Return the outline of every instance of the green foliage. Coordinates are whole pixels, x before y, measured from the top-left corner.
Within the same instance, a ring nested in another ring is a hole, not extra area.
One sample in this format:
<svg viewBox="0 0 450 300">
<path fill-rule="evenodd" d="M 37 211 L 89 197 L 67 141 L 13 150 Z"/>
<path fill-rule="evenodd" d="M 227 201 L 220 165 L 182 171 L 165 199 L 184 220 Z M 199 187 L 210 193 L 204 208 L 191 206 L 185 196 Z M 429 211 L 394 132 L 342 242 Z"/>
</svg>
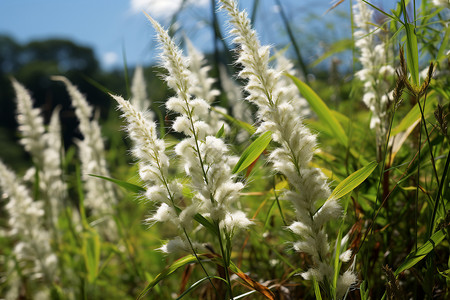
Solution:
<svg viewBox="0 0 450 300">
<path fill-rule="evenodd" d="M 234 173 L 238 173 L 242 171 L 248 167 L 256 161 L 272 140 L 272 132 L 266 132 L 261 135 L 248 147 L 245 150 L 242 154 L 239 160 L 236 164 L 232 172 Z"/>
<path fill-rule="evenodd" d="M 346 270 L 354 270 L 359 279 L 348 292 L 347 299 L 380 299 L 403 288 L 405 297 L 414 299 L 449 298 L 449 288 L 450 160 L 448 131 L 450 91 L 448 65 L 449 28 L 445 26 L 448 8 L 435 8 L 428 0 L 413 12 L 412 1 L 401 0 L 396 10 L 387 12 L 372 4 L 366 4 L 379 13 L 380 19 L 369 20 L 381 34 L 388 42 L 385 49 L 392 67 L 400 71 L 383 79 L 390 81 L 393 90 L 402 90 L 398 98 L 386 104 L 387 132 L 381 150 L 376 148 L 376 132 L 370 128 L 371 111 L 362 103 L 364 83 L 342 69 L 332 81 L 330 71 L 316 68 L 338 53 L 354 49 L 353 39 L 346 38 L 336 42 L 308 68 L 317 78 L 309 81 L 288 75 L 315 115 L 303 116 L 305 124 L 316 132 L 320 150 L 316 152 L 310 167 L 317 167 L 327 176 L 332 192 L 328 200 L 338 198 L 345 216 L 324 226 L 334 252 L 327 258 L 333 268 L 332 282 L 307 281 L 300 275 L 311 267 L 311 258 L 292 249 L 292 243 L 303 240 L 285 228 L 295 220 L 295 210 L 282 196 L 290 187 L 285 177 L 273 170 L 266 158 L 277 144 L 269 131 L 251 140 L 259 123 L 239 120 L 231 114 L 231 107 L 225 107 L 228 113 L 212 108 L 230 125 L 221 127 L 214 136 L 225 139 L 237 161 L 232 172 L 246 185 L 240 197 L 242 208 L 254 223 L 248 230 L 224 234 L 208 214 L 192 214 L 192 242 L 203 241 L 197 252 L 165 255 L 154 250 L 178 234 L 178 228 L 170 223 L 142 224 L 149 212 L 158 209 L 145 194 L 148 184 L 140 180 L 137 164 L 132 164 L 128 154 L 130 146 L 120 128 L 118 113 L 108 104 L 100 118 L 108 149 L 106 155 L 112 176 L 89 175 L 114 183 L 118 188 L 115 195 L 118 201 L 111 214 L 98 216 L 84 206 L 85 193 L 76 146 L 72 145 L 73 128 L 67 124 L 62 165 L 67 194 L 63 199 L 64 209 L 58 218 L 57 233 L 48 241 L 58 258 L 59 277 L 34 279 L 25 272 L 34 262 L 20 263 L 13 253 L 20 239 L 1 234 L 0 239 L 0 267 L 6 276 L 0 285 L 0 294 L 5 295 L 18 277 L 20 298 L 31 299 L 44 286 L 48 286 L 52 299 L 66 299 L 69 292 L 76 299 L 173 299 L 222 299 L 233 293 L 235 299 L 331 299 L 335 297 L 339 278 Z M 122 72 L 105 74 L 100 71 L 91 51 L 67 41 L 55 40 L 20 45 L 11 39 L 0 37 L 0 42 L 8 51 L 0 52 L 0 68 L 9 60 L 12 69 L 7 71 L 21 80 L 38 96 L 37 106 L 41 106 L 45 92 L 55 98 L 61 94 L 48 77 L 60 73 L 59 62 L 67 66 L 67 73 L 96 104 L 103 105 L 109 101 L 107 92 L 124 93 L 128 88 Z M 166 173 L 183 186 L 183 193 L 173 206 L 179 215 L 190 202 L 193 182 L 180 170 L 179 158 L 172 151 L 181 138 L 169 128 L 172 118 L 160 104 L 170 93 L 157 74 L 163 71 L 157 67 L 145 68 L 150 98 L 156 99 L 151 108 L 157 116 L 160 136 L 166 143 L 172 167 Z M 5 104 L 0 116 L 8 114 L 0 131 L 0 158 L 15 168 L 21 176 L 31 164 L 21 148 L 12 143 L 13 98 L 9 87 L 0 92 L 1 97 L 12 101 Z M 40 201 L 42 179 L 38 171 L 24 181 L 36 201 Z M 4 233 L 10 228 L 6 194 L 0 191 L 5 200 L 0 203 L 0 225 Z M 22 62 L 10 53 L 26 50 L 41 61 Z M 118 228 L 113 238 L 101 230 L 101 224 L 110 220 Z M 421 70 L 428 68 L 431 61 L 436 69 L 431 78 L 423 78 Z M 352 251 L 348 262 L 339 258 L 347 249 Z M 220 103 L 228 104 L 225 93 L 221 90 Z M 70 58 L 63 62 L 56 60 L 62 53 Z M 63 116 L 74 114 L 65 104 Z M 401 57 L 399 44 L 405 48 L 406 60 Z M 37 88 L 36 79 L 46 84 Z M 84 61 L 79 66 L 75 62 L 81 57 Z M 383 93 L 394 99 L 388 89 Z M 246 139 L 239 138 L 242 133 L 248 134 Z"/>
</svg>

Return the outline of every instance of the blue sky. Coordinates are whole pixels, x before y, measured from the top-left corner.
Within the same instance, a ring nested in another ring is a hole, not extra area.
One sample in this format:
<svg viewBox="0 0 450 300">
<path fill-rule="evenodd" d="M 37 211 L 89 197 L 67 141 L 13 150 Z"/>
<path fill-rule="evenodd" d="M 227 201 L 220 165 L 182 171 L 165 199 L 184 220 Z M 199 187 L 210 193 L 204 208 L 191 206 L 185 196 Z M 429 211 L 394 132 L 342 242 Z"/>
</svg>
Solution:
<svg viewBox="0 0 450 300">
<path fill-rule="evenodd" d="M 80 44 L 94 48 L 97 57 L 104 67 L 122 66 L 122 49 L 125 48 L 127 60 L 130 65 L 151 63 L 156 55 L 153 30 L 141 11 L 144 10 L 164 24 L 168 24 L 170 14 L 182 0 L 46 0 L 0 0 L 0 34 L 9 34 L 19 42 L 23 43 L 33 39 L 41 39 L 57 37 L 71 39 Z M 186 35 L 203 51 L 211 50 L 212 46 L 211 42 L 212 34 L 207 25 L 211 15 L 210 0 L 190 0 L 191 4 L 183 13 L 180 18 L 180 22 L 184 29 Z M 315 13 L 326 20 L 337 13 L 333 12 L 325 17 L 321 16 L 330 5 L 330 0 L 283 0 L 281 1 L 298 32 L 303 32 L 315 30 L 315 26 L 320 26 L 318 22 L 314 23 L 309 17 L 310 13 Z M 277 7 L 274 0 L 260 0 L 261 5 L 258 11 L 256 26 L 263 42 L 272 44 L 286 42 L 287 38 L 284 34 Z M 252 6 L 253 0 L 241 0 L 241 6 L 248 9 Z M 349 5 L 346 0 L 340 7 L 348 13 Z M 346 24 L 337 24 L 344 29 L 349 27 L 348 21 Z"/>
</svg>

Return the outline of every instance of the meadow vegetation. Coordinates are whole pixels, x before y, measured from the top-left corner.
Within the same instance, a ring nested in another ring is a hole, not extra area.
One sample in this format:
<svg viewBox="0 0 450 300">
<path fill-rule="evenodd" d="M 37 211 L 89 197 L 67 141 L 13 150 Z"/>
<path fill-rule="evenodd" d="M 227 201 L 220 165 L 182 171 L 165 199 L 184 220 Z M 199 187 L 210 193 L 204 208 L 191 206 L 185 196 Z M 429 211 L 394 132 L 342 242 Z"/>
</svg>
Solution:
<svg viewBox="0 0 450 300">
<path fill-rule="evenodd" d="M 117 90 L 88 78 L 89 82 L 108 96 L 116 109 L 105 122 L 99 122 L 99 112 L 66 76 L 51 76 L 68 93 L 78 125 L 75 141 L 67 143 L 61 128 L 59 107 L 54 109 L 47 123 L 26 87 L 13 77 L 9 79 L 15 93 L 15 113 L 21 145 L 31 158 L 27 171 L 15 171 L 0 156 L 0 276 L 0 299 L 419 299 L 448 299 L 450 282 L 449 232 L 450 216 L 450 138 L 448 128 L 450 117 L 449 1 L 399 1 L 393 11 L 385 11 L 366 0 L 353 0 L 349 8 L 352 35 L 350 43 L 338 41 L 318 62 L 345 50 L 352 50 L 352 74 L 337 80 L 333 70 L 316 80 L 308 74 L 293 32 L 285 22 L 296 57 L 292 60 L 284 56 L 284 51 L 261 43 L 249 17 L 236 0 L 213 1 L 228 23 L 226 35 L 231 49 L 232 65 L 213 64 L 183 35 L 183 50 L 172 31 L 160 25 L 151 15 L 144 14 L 155 29 L 160 55 L 161 88 L 148 81 L 142 68 L 136 67 L 128 87 L 130 98 L 117 95 Z M 169 98 L 159 99 L 169 89 Z"/>
</svg>

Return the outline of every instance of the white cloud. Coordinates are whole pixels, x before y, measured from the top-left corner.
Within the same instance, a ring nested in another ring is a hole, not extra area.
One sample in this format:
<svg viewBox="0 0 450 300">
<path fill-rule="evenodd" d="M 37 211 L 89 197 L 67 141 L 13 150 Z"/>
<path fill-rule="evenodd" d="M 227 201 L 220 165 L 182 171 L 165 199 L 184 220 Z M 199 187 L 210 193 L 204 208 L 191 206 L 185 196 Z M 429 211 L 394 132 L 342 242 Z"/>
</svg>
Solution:
<svg viewBox="0 0 450 300">
<path fill-rule="evenodd" d="M 118 62 L 118 58 L 119 58 L 118 54 L 114 52 L 107 52 L 103 54 L 102 59 L 103 64 L 107 67 L 113 66 L 114 65 Z"/>
<path fill-rule="evenodd" d="M 180 7 L 183 1 L 184 0 L 130 0 L 131 10 L 134 12 L 140 12 L 143 10 L 148 13 L 153 17 L 160 18 L 168 17 L 174 14 Z M 210 0 L 188 0 L 186 5 L 203 6 L 208 4 Z"/>
</svg>

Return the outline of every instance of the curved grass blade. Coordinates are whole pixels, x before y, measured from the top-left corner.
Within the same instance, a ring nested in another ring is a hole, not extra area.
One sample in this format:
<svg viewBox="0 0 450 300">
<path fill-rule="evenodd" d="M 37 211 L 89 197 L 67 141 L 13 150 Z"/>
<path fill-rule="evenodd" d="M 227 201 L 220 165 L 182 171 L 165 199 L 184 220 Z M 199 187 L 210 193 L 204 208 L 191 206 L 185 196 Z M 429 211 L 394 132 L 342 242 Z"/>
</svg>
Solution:
<svg viewBox="0 0 450 300">
<path fill-rule="evenodd" d="M 137 298 L 137 300 L 141 299 L 157 284 L 162 280 L 166 278 L 174 272 L 181 267 L 185 266 L 185 265 L 197 262 L 197 258 L 193 255 L 188 255 L 186 256 L 181 258 L 176 261 L 155 277 L 144 289 L 139 295 Z"/>
<path fill-rule="evenodd" d="M 337 119 L 333 115 L 328 107 L 325 103 L 308 85 L 297 78 L 289 74 L 285 74 L 292 79 L 294 83 L 297 87 L 302 95 L 308 102 L 321 121 L 325 123 L 333 133 L 336 137 L 339 142 L 345 146 L 349 145 L 348 144 L 348 138 L 343 128 Z"/>
<path fill-rule="evenodd" d="M 218 132 L 216 134 L 216 138 L 221 138 L 223 136 L 224 132 L 224 125 L 222 125 L 222 126 Z"/>
<path fill-rule="evenodd" d="M 250 166 L 261 154 L 266 148 L 272 140 L 272 132 L 268 131 L 259 136 L 251 145 L 246 148 L 233 170 L 232 173 L 238 173 Z"/>
<path fill-rule="evenodd" d="M 124 181 L 108 177 L 92 174 L 87 174 L 90 176 L 96 177 L 102 179 L 112 182 L 125 189 L 131 192 L 136 193 L 141 193 L 145 192 L 145 189 L 143 187 Z"/>
<path fill-rule="evenodd" d="M 195 263 L 198 261 L 194 255 L 190 254 L 176 261 L 162 272 L 155 277 L 144 289 L 137 298 L 137 300 L 141 299 L 162 280 L 166 278 L 178 269 L 188 264 Z M 252 289 L 257 291 L 263 295 L 268 299 L 274 300 L 275 298 L 272 292 L 268 288 L 252 279 L 247 275 L 240 270 L 234 263 L 230 262 L 229 269 L 231 271 L 239 277 Z M 216 254 L 198 254 L 197 256 L 200 258 L 206 258 L 210 260 L 217 265 L 223 266 L 224 263 L 222 257 Z M 205 279 L 209 279 L 206 276 Z"/>
<path fill-rule="evenodd" d="M 411 74 L 412 79 L 415 86 L 419 88 L 419 65 L 418 48 L 417 37 L 415 31 L 415 26 L 408 22 L 407 15 L 406 5 L 404 0 L 401 1 L 404 19 L 404 25 L 407 39 L 406 43 L 407 61 L 408 68 Z"/>
<path fill-rule="evenodd" d="M 220 277 L 216 276 L 207 276 L 209 277 L 205 277 L 199 280 L 193 284 L 185 291 L 178 297 L 175 299 L 177 300 L 181 299 L 196 288 L 203 282 L 207 280 L 214 279 L 216 279 L 224 281 L 226 283 L 228 282 L 224 279 Z"/>
<path fill-rule="evenodd" d="M 270 289 L 269 289 L 265 286 L 257 282 L 243 272 L 232 262 L 230 262 L 229 269 L 231 271 L 240 278 L 252 289 L 258 292 L 264 296 L 268 299 L 275 300 L 275 296 Z M 220 259 L 216 262 L 220 264 L 223 263 Z"/>
<path fill-rule="evenodd" d="M 421 119 L 421 115 L 420 108 L 418 104 L 416 104 L 407 114 L 393 130 L 392 128 L 391 135 L 393 136 L 398 134 L 403 131 L 407 130 L 410 126 L 416 122 Z M 425 108 L 424 111 L 424 115 L 427 115 L 434 111 L 434 108 L 437 102 L 437 97 L 430 97 L 431 93 L 427 96 L 426 102 L 427 100 L 427 105 L 424 107 L 424 99 L 420 99 L 421 105 L 420 103 L 421 106 Z"/>
<path fill-rule="evenodd" d="M 87 278 L 90 283 L 94 282 L 97 278 L 99 273 L 100 259 L 100 250 L 101 246 L 100 239 L 98 233 L 94 230 L 88 230 L 83 233 L 82 252 L 84 257 L 85 265 L 87 272 Z"/>
<path fill-rule="evenodd" d="M 407 256 L 405 260 L 397 269 L 394 274 L 397 276 L 402 272 L 412 267 L 427 256 L 428 253 L 430 252 L 445 239 L 445 234 L 442 229 L 431 236 L 429 240 L 415 251 L 411 253 Z"/>
<path fill-rule="evenodd" d="M 313 280 L 314 291 L 316 299 L 317 300 L 322 300 L 322 298 L 319 285 L 316 279 L 314 277 Z"/>
<path fill-rule="evenodd" d="M 198 213 L 194 215 L 194 219 L 199 223 L 202 225 L 211 232 L 211 233 L 216 235 L 219 234 L 217 230 L 217 228 L 214 224 L 204 217 L 199 213 Z M 178 214 L 179 214 L 183 211 L 178 207 L 176 206 L 174 207 Z"/>
<path fill-rule="evenodd" d="M 333 191 L 328 199 L 328 200 L 333 199 L 337 199 L 341 198 L 352 191 L 358 186 L 374 171 L 378 164 L 377 162 L 373 161 L 364 167 L 356 171 L 343 180 Z"/>
</svg>

